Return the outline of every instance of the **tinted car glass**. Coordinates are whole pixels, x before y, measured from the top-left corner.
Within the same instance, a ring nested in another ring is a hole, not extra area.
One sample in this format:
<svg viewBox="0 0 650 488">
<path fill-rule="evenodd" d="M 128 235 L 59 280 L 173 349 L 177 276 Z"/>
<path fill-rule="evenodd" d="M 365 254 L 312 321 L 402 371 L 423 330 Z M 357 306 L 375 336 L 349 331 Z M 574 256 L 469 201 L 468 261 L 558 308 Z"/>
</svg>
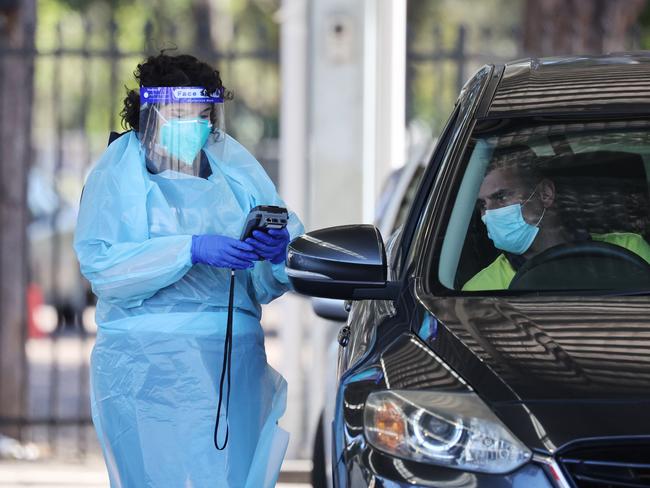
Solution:
<svg viewBox="0 0 650 488">
<path fill-rule="evenodd" d="M 423 175 L 424 173 L 424 166 L 419 166 L 415 171 L 412 178 L 409 183 L 403 198 L 400 204 L 396 219 L 391 230 L 391 234 L 403 225 L 408 215 L 408 212 L 413 202 Z"/>
<path fill-rule="evenodd" d="M 619 121 L 568 123 L 495 121 L 478 125 L 464 156 L 464 173 L 460 182 L 443 242 L 436 276 L 441 284 L 450 289 L 486 292 L 495 290 L 560 291 L 602 290 L 607 291 L 642 290 L 650 287 L 650 247 L 647 242 L 650 225 L 648 211 L 648 188 L 650 172 L 650 124 L 644 121 Z"/>
</svg>

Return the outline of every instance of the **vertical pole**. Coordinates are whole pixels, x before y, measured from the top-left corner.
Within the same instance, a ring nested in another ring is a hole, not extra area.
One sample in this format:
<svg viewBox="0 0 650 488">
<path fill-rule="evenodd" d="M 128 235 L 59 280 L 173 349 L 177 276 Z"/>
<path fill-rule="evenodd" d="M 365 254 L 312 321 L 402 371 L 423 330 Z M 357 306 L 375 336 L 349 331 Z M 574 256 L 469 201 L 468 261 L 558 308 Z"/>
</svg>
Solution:
<svg viewBox="0 0 650 488">
<path fill-rule="evenodd" d="M 364 0 L 363 54 L 363 121 L 362 138 L 362 218 L 364 223 L 372 223 L 375 217 L 374 213 L 376 200 L 375 189 L 377 185 L 376 171 L 379 155 L 377 146 L 378 132 L 378 118 L 384 108 L 381 104 L 377 107 L 379 75 L 378 65 L 384 63 L 390 64 L 390 53 L 387 59 L 380 60 L 377 18 L 381 0 Z"/>
<path fill-rule="evenodd" d="M 466 28 L 464 25 L 460 25 L 458 29 L 458 35 L 456 49 L 455 54 L 455 58 L 457 65 L 457 92 L 460 92 L 465 82 L 465 74 L 466 52 L 465 53 Z"/>
<path fill-rule="evenodd" d="M 109 60 L 110 79 L 109 86 L 109 131 L 116 130 L 115 122 L 116 118 L 115 114 L 119 111 L 117 99 L 118 81 L 118 64 L 120 55 L 117 40 L 117 34 L 118 26 L 115 17 L 116 2 L 112 0 L 110 18 L 108 27 L 109 29 L 109 43 L 108 48 L 110 53 Z"/>
<path fill-rule="evenodd" d="M 26 330 L 27 250 L 27 213 L 26 202 L 27 176 L 31 155 L 31 119 L 34 54 L 34 31 L 36 12 L 34 0 L 24 0 L 20 2 L 5 2 L 0 9 L 0 433 L 19 438 L 21 434 L 21 424 L 26 408 L 26 393 L 25 386 L 28 380 L 25 350 Z"/>
<path fill-rule="evenodd" d="M 379 4 L 378 33 L 379 61 L 389 54 L 390 58 L 390 63 L 379 62 L 378 106 L 385 106 L 389 107 L 385 118 L 379 126 L 378 150 L 385 155 L 385 159 L 378 162 L 378 180 L 376 184 L 376 197 L 378 197 L 381 187 L 390 169 L 402 166 L 405 162 L 405 116 L 406 51 L 407 5 L 406 0 L 381 0 Z"/>
<path fill-rule="evenodd" d="M 194 47 L 199 58 L 211 62 L 215 62 L 211 57 L 213 52 L 212 31 L 212 6 L 210 0 L 196 0 L 192 2 L 191 9 L 194 22 Z"/>
<path fill-rule="evenodd" d="M 284 0 L 282 4 L 281 63 L 282 80 L 280 189 L 283 197 L 306 220 L 307 228 L 372 221 L 379 188 L 391 167 L 404 164 L 405 110 L 405 58 L 406 0 Z M 288 427 L 307 440 L 322 407 L 323 390 L 314 387 L 336 366 L 324 363 L 329 343 L 326 323 L 310 314 L 307 301 L 299 302 L 297 297 L 288 297 L 282 335 L 285 364 L 283 371 L 289 383 Z M 308 390 L 302 379 L 303 372 L 309 372 L 311 383 Z M 289 447 L 289 456 L 296 455 L 296 443 Z M 300 360 L 301 354 L 307 359 L 303 369 Z"/>
<path fill-rule="evenodd" d="M 447 88 L 445 68 L 445 49 L 442 32 L 440 26 L 436 25 L 433 29 L 433 44 L 434 48 L 431 54 L 430 65 L 434 74 L 435 78 L 432 88 L 432 105 L 434 108 L 434 128 L 436 135 L 441 131 L 442 125 L 448 116 L 446 112 L 445 97 L 446 88 Z M 457 97 L 458 91 L 454 90 L 453 97 Z"/>
<path fill-rule="evenodd" d="M 58 217 L 61 209 L 59 200 L 51 218 L 50 226 L 53 239 L 50 266 L 50 281 L 52 285 L 52 297 L 53 305 L 59 310 L 56 330 L 52 333 L 51 348 L 52 363 L 49 373 L 49 406 L 48 441 L 53 453 L 57 451 L 57 439 L 59 430 L 57 422 L 59 416 L 60 384 L 60 376 L 58 348 L 59 344 L 59 336 L 65 326 L 64 317 L 61 311 L 62 300 L 59 291 L 59 279 L 61 268 L 61 236 L 57 229 Z M 57 181 L 63 167 L 64 133 L 63 128 L 64 124 L 63 117 L 63 87 L 61 70 L 63 43 L 62 24 L 60 20 L 56 27 L 57 48 L 55 56 L 54 69 L 52 78 L 53 116 L 53 124 L 55 128 L 55 164 L 53 170 L 52 181 Z"/>
<path fill-rule="evenodd" d="M 407 124 L 415 117 L 414 104 L 414 98 L 416 74 L 415 64 L 411 57 L 414 54 L 415 34 L 414 30 L 407 25 L 406 44 L 406 63 L 405 96 L 405 120 Z"/>
<path fill-rule="evenodd" d="M 307 31 L 307 6 L 305 0 L 282 0 L 281 36 L 280 40 L 282 85 L 280 115 L 280 144 L 279 189 L 288 206 L 292 209 L 304 220 L 308 214 L 306 199 L 307 181 Z M 296 458 L 300 449 L 300 434 L 303 430 L 304 404 L 301 352 L 303 345 L 303 323 L 305 300 L 293 295 L 283 297 L 283 318 L 280 333 L 284 361 L 281 372 L 288 382 L 288 394 L 287 411 L 281 423 L 293 434 L 287 453 L 287 458 Z"/>
<path fill-rule="evenodd" d="M 364 169 L 364 186 L 363 215 L 364 221 L 370 223 L 375 219 L 374 208 L 384 182 L 391 170 L 403 165 L 406 159 L 405 146 L 406 36 L 406 0 L 366 0 L 364 35 Z"/>
<path fill-rule="evenodd" d="M 85 303 L 76 307 L 75 319 L 75 326 L 79 334 L 79 351 L 80 363 L 78 380 L 79 384 L 79 392 L 76 415 L 79 422 L 77 429 L 77 441 L 78 451 L 81 457 L 85 457 L 87 453 L 88 441 L 88 427 L 83 420 L 89 416 L 89 367 L 87 354 L 89 339 L 87 332 L 83 324 L 82 315 L 84 307 L 89 304 Z M 92 159 L 87 127 L 87 116 L 89 111 L 91 96 L 91 81 L 90 77 L 92 60 L 88 48 L 91 42 L 92 26 L 89 20 L 85 20 L 84 24 L 83 51 L 83 65 L 88 68 L 82 72 L 83 82 L 81 96 L 81 115 L 79 123 L 80 129 L 84 143 L 83 160 L 80 175 L 84 175 L 86 170 L 90 167 Z M 83 280 L 79 270 L 76 278 Z"/>
</svg>

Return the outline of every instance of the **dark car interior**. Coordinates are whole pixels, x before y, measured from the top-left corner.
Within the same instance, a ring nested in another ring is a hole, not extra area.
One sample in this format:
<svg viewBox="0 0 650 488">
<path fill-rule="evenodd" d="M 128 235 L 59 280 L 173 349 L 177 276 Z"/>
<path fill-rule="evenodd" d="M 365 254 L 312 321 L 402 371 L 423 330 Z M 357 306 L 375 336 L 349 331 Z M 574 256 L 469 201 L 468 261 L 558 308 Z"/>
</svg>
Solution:
<svg viewBox="0 0 650 488">
<path fill-rule="evenodd" d="M 566 226 L 592 233 L 630 232 L 639 234 L 648 239 L 648 187 L 643 160 L 639 154 L 616 151 L 595 151 L 586 153 L 566 155 L 552 158 L 548 161 L 546 173 L 556 184 L 558 204 L 563 211 Z"/>
<path fill-rule="evenodd" d="M 639 154 L 621 151 L 594 151 L 575 154 L 565 145 L 567 153 L 537 158 L 540 172 L 554 182 L 556 187 L 556 204 L 561 210 L 565 226 L 586 234 L 603 234 L 615 232 L 637 233 L 650 242 L 650 226 L 648 180 L 643 159 Z M 486 229 L 480 218 L 480 214 L 477 208 L 472 215 L 455 279 L 455 288 L 460 289 L 472 276 L 492 262 L 500 254 L 488 237 Z"/>
</svg>

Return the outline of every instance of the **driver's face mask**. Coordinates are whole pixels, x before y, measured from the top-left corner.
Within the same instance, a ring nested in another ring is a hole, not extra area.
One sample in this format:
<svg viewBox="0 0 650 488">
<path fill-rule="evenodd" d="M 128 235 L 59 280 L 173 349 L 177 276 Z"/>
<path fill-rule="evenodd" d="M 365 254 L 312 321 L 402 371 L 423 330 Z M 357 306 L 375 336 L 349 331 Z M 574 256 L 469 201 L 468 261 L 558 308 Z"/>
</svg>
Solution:
<svg viewBox="0 0 650 488">
<path fill-rule="evenodd" d="M 212 127 L 210 121 L 199 117 L 167 120 L 154 106 L 154 108 L 164 123 L 160 126 L 159 137 L 159 145 L 171 156 L 176 158 L 186 165 L 191 166 L 199 152 L 208 140 Z"/>
<path fill-rule="evenodd" d="M 518 255 L 522 254 L 530 248 L 539 231 L 539 225 L 545 213 L 545 208 L 540 218 L 535 225 L 531 225 L 524 220 L 522 212 L 522 207 L 532 198 L 536 191 L 536 188 L 527 200 L 522 203 L 510 205 L 496 209 L 485 210 L 482 220 L 487 228 L 489 237 L 493 242 L 496 248 Z"/>
</svg>

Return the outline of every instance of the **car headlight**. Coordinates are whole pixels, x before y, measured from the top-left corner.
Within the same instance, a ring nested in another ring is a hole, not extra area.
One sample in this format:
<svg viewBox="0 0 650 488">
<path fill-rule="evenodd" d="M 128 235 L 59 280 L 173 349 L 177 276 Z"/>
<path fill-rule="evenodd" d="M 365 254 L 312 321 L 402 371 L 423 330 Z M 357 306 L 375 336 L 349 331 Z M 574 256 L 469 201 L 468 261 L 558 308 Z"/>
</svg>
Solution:
<svg viewBox="0 0 650 488">
<path fill-rule="evenodd" d="M 366 402 L 364 414 L 364 427 L 366 438 L 372 446 L 389 454 L 410 460 L 470 471 L 489 473 L 506 473 L 512 471 L 531 459 L 531 452 L 517 439 L 507 429 L 488 407 L 473 393 L 456 393 L 417 391 L 386 390 L 371 393 Z"/>
</svg>

